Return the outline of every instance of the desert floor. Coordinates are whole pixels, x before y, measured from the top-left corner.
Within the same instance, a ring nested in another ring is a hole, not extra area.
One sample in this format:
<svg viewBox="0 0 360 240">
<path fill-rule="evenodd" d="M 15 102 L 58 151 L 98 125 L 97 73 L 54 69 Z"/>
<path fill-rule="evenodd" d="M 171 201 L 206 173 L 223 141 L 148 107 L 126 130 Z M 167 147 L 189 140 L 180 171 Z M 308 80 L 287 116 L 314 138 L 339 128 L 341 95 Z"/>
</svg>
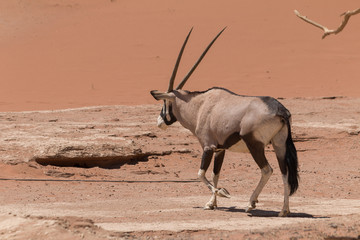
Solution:
<svg viewBox="0 0 360 240">
<path fill-rule="evenodd" d="M 357 1 L 283 1 L 275 3 L 267 1 L 121 1 L 74 0 L 38 1 L 0 1 L 0 239 L 251 239 L 358 239 L 360 235 L 360 91 L 359 74 L 360 50 L 360 16 L 355 16 L 342 33 L 321 40 L 322 31 L 298 19 L 293 12 L 294 8 L 333 29 L 341 23 L 340 13 L 360 7 Z M 224 87 L 244 95 L 271 95 L 284 104 L 292 113 L 292 131 L 299 158 L 300 188 L 290 199 L 291 215 L 286 218 L 276 217 L 282 207 L 283 195 L 282 179 L 273 150 L 268 146 L 266 153 L 274 172 L 259 198 L 258 207 L 249 214 L 244 211 L 251 194 L 260 178 L 260 171 L 249 154 L 227 152 L 219 184 L 230 192 L 231 198 L 218 200 L 218 209 L 207 211 L 202 208 L 210 198 L 210 192 L 197 178 L 202 152 L 196 138 L 177 123 L 163 132 L 155 126 L 161 106 L 148 94 L 151 89 L 165 90 L 178 52 L 189 29 L 195 27 L 179 69 L 178 80 L 186 74 L 208 43 L 223 26 L 228 26 L 184 88 L 190 90 L 204 90 L 214 86 Z"/>
<path fill-rule="evenodd" d="M 0 239 L 112 239 L 124 238 L 215 239 L 263 238 L 294 239 L 321 239 L 325 237 L 358 237 L 360 229 L 360 170 L 359 147 L 360 98 L 313 98 L 283 99 L 281 101 L 292 110 L 294 139 L 298 152 L 300 164 L 300 188 L 291 199 L 291 215 L 287 218 L 276 217 L 282 206 L 282 182 L 276 159 L 271 147 L 267 148 L 266 154 L 274 170 L 274 174 L 260 196 L 257 209 L 248 214 L 244 212 L 248 200 L 260 177 L 260 171 L 249 154 L 227 153 L 221 175 L 220 187 L 226 187 L 233 197 L 220 200 L 216 210 L 207 211 L 202 208 L 210 197 L 210 191 L 196 179 L 200 163 L 201 149 L 194 136 L 177 123 L 166 131 L 156 128 L 155 121 L 160 105 L 94 107 L 53 111 L 17 112 L 0 114 L 1 145 L 0 150 L 1 165 L 0 184 Z"/>
</svg>

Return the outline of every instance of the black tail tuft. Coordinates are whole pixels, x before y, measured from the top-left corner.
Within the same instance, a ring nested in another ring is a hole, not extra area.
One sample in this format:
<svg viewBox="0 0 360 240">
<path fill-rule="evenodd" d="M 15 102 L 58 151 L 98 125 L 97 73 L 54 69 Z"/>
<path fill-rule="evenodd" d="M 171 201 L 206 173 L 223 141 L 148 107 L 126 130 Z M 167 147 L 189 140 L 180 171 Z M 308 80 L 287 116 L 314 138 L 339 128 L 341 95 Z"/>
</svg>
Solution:
<svg viewBox="0 0 360 240">
<path fill-rule="evenodd" d="M 297 191 L 298 187 L 298 178 L 299 180 L 298 171 L 298 164 L 297 151 L 293 142 L 291 133 L 291 129 L 289 120 L 287 120 L 288 134 L 288 136 L 286 142 L 286 151 L 285 158 L 288 171 L 288 182 L 290 186 L 290 195 L 291 195 Z"/>
</svg>

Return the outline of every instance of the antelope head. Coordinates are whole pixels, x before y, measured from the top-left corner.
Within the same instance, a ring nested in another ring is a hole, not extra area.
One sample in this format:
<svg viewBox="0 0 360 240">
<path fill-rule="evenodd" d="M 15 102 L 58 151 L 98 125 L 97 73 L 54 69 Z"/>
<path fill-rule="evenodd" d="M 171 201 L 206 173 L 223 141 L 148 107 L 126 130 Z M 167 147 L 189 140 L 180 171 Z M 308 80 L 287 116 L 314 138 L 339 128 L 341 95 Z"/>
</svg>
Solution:
<svg viewBox="0 0 360 240">
<path fill-rule="evenodd" d="M 222 29 L 210 43 L 204 51 L 200 57 L 188 73 L 174 90 L 174 83 L 177 72 L 180 62 L 182 55 L 193 28 L 189 32 L 183 44 L 179 54 L 177 58 L 176 63 L 174 67 L 173 72 L 170 79 L 168 88 L 167 92 L 162 92 L 157 90 L 153 90 L 149 93 L 157 100 L 163 100 L 164 104 L 162 108 L 159 116 L 157 122 L 158 127 L 165 130 L 167 126 L 177 121 L 177 120 L 173 113 L 173 103 L 176 97 L 174 91 L 182 89 L 186 82 L 190 77 L 202 60 L 212 45 L 225 29 L 226 28 Z"/>
</svg>

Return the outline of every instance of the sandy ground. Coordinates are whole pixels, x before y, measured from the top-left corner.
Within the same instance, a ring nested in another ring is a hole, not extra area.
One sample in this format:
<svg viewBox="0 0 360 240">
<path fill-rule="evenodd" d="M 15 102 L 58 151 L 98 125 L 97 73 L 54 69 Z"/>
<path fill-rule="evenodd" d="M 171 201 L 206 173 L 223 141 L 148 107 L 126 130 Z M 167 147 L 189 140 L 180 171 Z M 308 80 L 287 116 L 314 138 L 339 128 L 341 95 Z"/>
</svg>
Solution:
<svg viewBox="0 0 360 240">
<path fill-rule="evenodd" d="M 201 149 L 195 138 L 177 123 L 167 131 L 158 130 L 155 124 L 160 105 L 94 107 L 54 111 L 0 113 L 1 146 L 0 151 L 1 166 L 0 181 L 0 239 L 207 239 L 345 239 L 358 238 L 360 231 L 360 194 L 359 190 L 360 176 L 359 140 L 360 124 L 360 98 L 341 97 L 332 99 L 314 98 L 284 99 L 280 100 L 293 112 L 293 130 L 300 163 L 300 189 L 291 199 L 291 215 L 287 218 L 276 217 L 282 206 L 282 180 L 272 148 L 267 148 L 267 156 L 275 172 L 260 197 L 257 209 L 248 214 L 244 212 L 248 200 L 260 177 L 260 172 L 249 154 L 227 153 L 219 186 L 227 188 L 232 195 L 231 199 L 219 199 L 219 208 L 211 212 L 201 209 L 210 198 L 210 191 L 196 179 L 201 157 Z"/>
<path fill-rule="evenodd" d="M 193 1 L 53 0 L 0 1 L 0 239 L 253 239 L 358 239 L 360 234 L 360 160 L 359 156 L 360 108 L 360 75 L 358 69 L 360 58 L 360 16 L 355 16 L 341 34 L 321 40 L 322 32 L 298 19 L 293 13 L 294 9 L 334 29 L 341 23 L 340 13 L 360 7 L 357 0 L 342 2 L 332 0 L 276 1 Z M 248 200 L 260 177 L 260 172 L 249 154 L 227 153 L 219 185 L 226 187 L 233 196 L 229 199 L 220 199 L 218 210 L 204 212 L 203 207 L 210 197 L 209 191 L 196 178 L 200 163 L 201 149 L 195 138 L 178 124 L 164 132 L 156 128 L 156 119 L 160 109 L 148 92 L 153 89 L 165 90 L 181 44 L 190 28 L 195 27 L 178 72 L 178 81 L 186 74 L 208 43 L 223 26 L 228 26 L 184 88 L 191 90 L 204 90 L 214 86 L 225 87 L 239 94 L 254 95 L 270 95 L 280 99 L 293 115 L 293 131 L 300 162 L 300 189 L 291 199 L 291 214 L 289 218 L 276 217 L 282 206 L 282 181 L 272 148 L 267 148 L 267 156 L 275 172 L 260 197 L 258 208 L 249 214 L 243 212 Z"/>
</svg>

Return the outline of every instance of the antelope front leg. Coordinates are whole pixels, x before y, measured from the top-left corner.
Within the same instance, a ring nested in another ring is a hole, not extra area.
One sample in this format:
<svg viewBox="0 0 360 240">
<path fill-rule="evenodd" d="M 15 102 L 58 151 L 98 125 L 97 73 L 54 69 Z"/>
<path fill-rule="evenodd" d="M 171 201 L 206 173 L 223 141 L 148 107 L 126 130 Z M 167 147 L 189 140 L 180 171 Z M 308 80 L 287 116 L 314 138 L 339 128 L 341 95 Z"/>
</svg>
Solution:
<svg viewBox="0 0 360 240">
<path fill-rule="evenodd" d="M 206 210 L 212 210 L 216 208 L 217 208 L 217 193 L 216 195 L 217 189 L 217 185 L 219 177 L 219 175 L 215 175 L 213 172 L 212 176 L 213 180 L 213 189 L 215 189 L 216 190 L 212 190 L 212 195 L 210 200 L 206 204 L 204 208 Z"/>
<path fill-rule="evenodd" d="M 217 207 L 217 195 L 219 195 L 223 197 L 230 197 L 230 195 L 226 190 L 226 189 L 217 189 L 218 183 L 220 172 L 222 165 L 225 153 L 225 150 L 222 150 L 215 153 L 214 162 L 214 166 L 212 176 L 214 187 L 217 191 L 218 192 L 213 192 L 212 196 L 210 200 L 206 205 L 206 209 L 213 209 Z"/>
<path fill-rule="evenodd" d="M 198 175 L 200 180 L 211 190 L 212 194 L 212 196 L 209 202 L 205 205 L 204 209 L 208 210 L 209 209 L 213 209 L 217 207 L 217 202 L 216 198 L 217 196 L 226 197 L 230 197 L 230 195 L 227 190 L 223 188 L 219 189 L 217 187 L 218 179 L 224 156 L 224 151 L 219 151 L 221 152 L 216 153 L 215 157 L 214 168 L 213 174 L 212 174 L 214 185 L 211 184 L 207 179 L 205 175 L 206 171 L 210 165 L 211 159 L 213 155 L 214 150 L 205 147 L 203 155 L 200 169 Z"/>
<path fill-rule="evenodd" d="M 208 181 L 205 175 L 207 170 L 209 166 L 214 152 L 211 148 L 205 147 L 204 150 L 202 157 L 201 165 L 198 174 L 199 179 L 212 191 L 212 192 L 214 196 L 215 191 L 215 187 Z M 211 208 L 208 204 L 210 203 L 207 203 L 204 208 L 205 209 L 211 209 Z"/>
</svg>

